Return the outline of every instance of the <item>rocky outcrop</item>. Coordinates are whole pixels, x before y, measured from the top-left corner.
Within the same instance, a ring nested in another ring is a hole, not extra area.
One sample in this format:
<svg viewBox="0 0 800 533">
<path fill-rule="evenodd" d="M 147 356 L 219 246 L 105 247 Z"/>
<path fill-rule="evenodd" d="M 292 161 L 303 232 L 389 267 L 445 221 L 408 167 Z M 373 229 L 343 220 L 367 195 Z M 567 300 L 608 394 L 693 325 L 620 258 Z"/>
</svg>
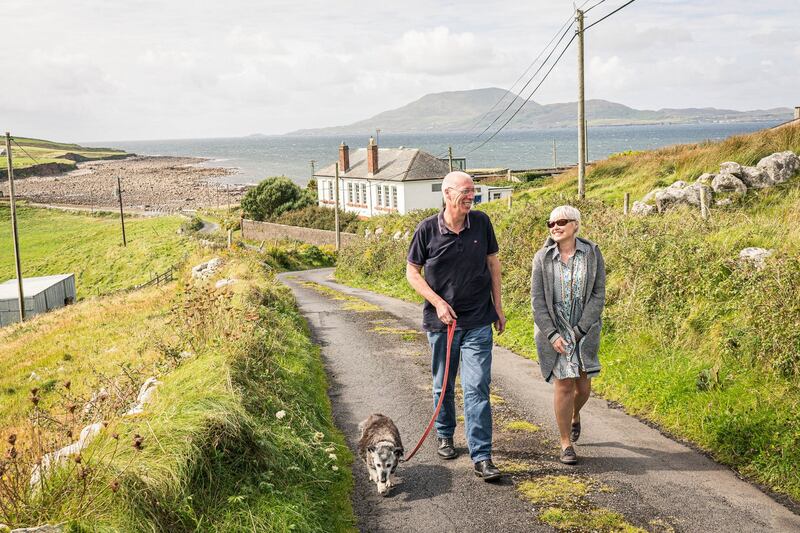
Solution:
<svg viewBox="0 0 800 533">
<path fill-rule="evenodd" d="M 719 207 L 732 205 L 747 193 L 750 188 L 759 189 L 767 188 L 786 181 L 791 178 L 800 171 L 800 157 L 791 151 L 784 151 L 762 158 L 755 167 L 745 166 L 733 161 L 721 162 L 719 174 L 705 173 L 698 177 L 693 185 L 689 185 L 680 179 L 663 189 L 655 189 L 646 194 L 640 201 L 634 202 L 632 212 L 636 215 L 647 215 L 668 210 L 678 205 L 700 206 L 701 191 L 705 191 L 706 205 Z"/>
<path fill-rule="evenodd" d="M 757 168 L 763 170 L 771 179 L 775 183 L 783 183 L 795 175 L 800 169 L 800 158 L 791 151 L 785 151 L 783 152 L 775 153 L 760 160 L 757 165 Z"/>
<path fill-rule="evenodd" d="M 740 263 L 749 264 L 753 265 L 758 269 L 764 268 L 766 259 L 774 253 L 775 251 L 757 247 L 749 247 L 740 251 L 739 258 Z"/>
</svg>

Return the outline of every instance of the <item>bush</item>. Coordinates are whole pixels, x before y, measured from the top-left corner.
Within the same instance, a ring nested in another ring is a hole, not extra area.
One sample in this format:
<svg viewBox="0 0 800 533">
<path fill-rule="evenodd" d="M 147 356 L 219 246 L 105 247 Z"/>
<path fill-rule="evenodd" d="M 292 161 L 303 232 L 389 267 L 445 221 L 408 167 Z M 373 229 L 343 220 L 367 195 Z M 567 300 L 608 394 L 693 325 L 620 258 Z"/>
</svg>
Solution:
<svg viewBox="0 0 800 533">
<path fill-rule="evenodd" d="M 290 211 L 284 213 L 274 219 L 274 222 L 287 225 L 335 231 L 335 211 L 331 208 L 312 205 L 298 210 Z M 341 231 L 355 233 L 359 231 L 360 224 L 358 218 L 354 213 L 348 212 L 340 211 L 339 215 Z"/>
<path fill-rule="evenodd" d="M 288 211 L 296 210 L 313 204 L 315 200 L 309 192 L 302 189 L 286 177 L 272 177 L 264 180 L 255 187 L 247 192 L 241 203 L 242 209 L 247 217 L 259 221 L 270 220 Z"/>
</svg>

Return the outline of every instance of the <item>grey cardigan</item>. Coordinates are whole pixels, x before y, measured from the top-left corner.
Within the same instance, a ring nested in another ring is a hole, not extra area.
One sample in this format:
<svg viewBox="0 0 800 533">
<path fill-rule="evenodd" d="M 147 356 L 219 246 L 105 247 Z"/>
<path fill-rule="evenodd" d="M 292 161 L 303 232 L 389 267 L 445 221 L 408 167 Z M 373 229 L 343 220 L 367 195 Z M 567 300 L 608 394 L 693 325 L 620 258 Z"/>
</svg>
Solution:
<svg viewBox="0 0 800 533">
<path fill-rule="evenodd" d="M 531 299 L 534 321 L 534 333 L 540 368 L 543 376 L 546 380 L 553 371 L 558 355 L 551 343 L 559 334 L 555 325 L 556 321 L 553 299 L 553 261 L 544 260 L 557 245 L 549 236 L 543 247 L 534 255 L 531 282 Z M 580 354 L 586 371 L 590 373 L 599 371 L 601 367 L 598 356 L 602 323 L 601 317 L 605 302 L 605 266 L 603 257 L 597 245 L 591 241 L 576 237 L 589 246 L 585 291 L 583 297 L 583 309 L 580 321 L 577 326 L 580 332 L 585 335 Z"/>
</svg>

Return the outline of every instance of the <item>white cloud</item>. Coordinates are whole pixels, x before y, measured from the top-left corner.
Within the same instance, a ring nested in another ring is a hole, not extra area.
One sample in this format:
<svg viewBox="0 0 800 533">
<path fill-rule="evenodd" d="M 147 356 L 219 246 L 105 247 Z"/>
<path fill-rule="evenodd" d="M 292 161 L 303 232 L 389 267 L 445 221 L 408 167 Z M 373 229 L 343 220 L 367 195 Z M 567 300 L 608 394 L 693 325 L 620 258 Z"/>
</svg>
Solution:
<svg viewBox="0 0 800 533">
<path fill-rule="evenodd" d="M 404 33 L 400 39 L 391 46 L 388 59 L 397 61 L 404 72 L 444 75 L 490 66 L 499 60 L 500 54 L 488 43 L 479 39 L 472 32 L 452 33 L 448 27 L 440 26 L 430 30 L 422 31 L 413 30 Z M 387 65 L 390 69 L 393 65 Z"/>
</svg>

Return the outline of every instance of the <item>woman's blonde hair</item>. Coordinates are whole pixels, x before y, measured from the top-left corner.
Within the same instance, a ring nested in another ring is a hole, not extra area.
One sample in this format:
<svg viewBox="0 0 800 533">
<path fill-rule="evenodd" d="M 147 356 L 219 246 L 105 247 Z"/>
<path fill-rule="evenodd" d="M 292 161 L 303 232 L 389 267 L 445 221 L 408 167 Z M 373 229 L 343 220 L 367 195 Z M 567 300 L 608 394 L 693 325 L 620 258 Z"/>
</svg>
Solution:
<svg viewBox="0 0 800 533">
<path fill-rule="evenodd" d="M 549 221 L 553 221 L 561 219 L 568 219 L 576 221 L 577 225 L 576 232 L 580 230 L 581 220 L 581 212 L 576 208 L 569 205 L 563 205 L 557 207 L 552 210 L 549 217 Z"/>
</svg>

